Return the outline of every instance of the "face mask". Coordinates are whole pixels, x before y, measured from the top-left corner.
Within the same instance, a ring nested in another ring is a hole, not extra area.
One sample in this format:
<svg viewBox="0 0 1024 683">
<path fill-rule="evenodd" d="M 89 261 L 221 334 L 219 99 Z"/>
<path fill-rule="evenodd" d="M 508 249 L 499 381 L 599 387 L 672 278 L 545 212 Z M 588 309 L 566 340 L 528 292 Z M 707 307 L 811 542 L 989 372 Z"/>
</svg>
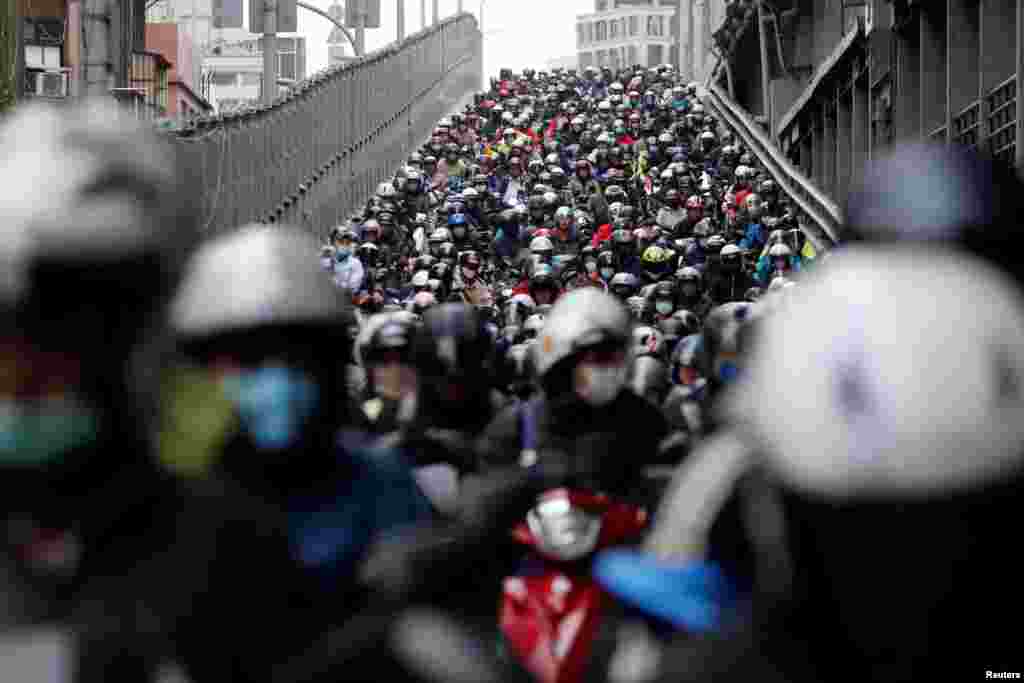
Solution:
<svg viewBox="0 0 1024 683">
<path fill-rule="evenodd" d="M 601 274 L 602 278 L 606 280 L 610 280 L 614 275 L 614 270 L 609 268 L 604 268 L 606 269 L 601 269 Z"/>
<path fill-rule="evenodd" d="M 347 260 L 351 256 L 352 250 L 346 247 L 339 247 L 336 251 L 336 259 L 339 263 Z"/>
<path fill-rule="evenodd" d="M 722 383 L 730 383 L 736 380 L 740 373 L 739 368 L 734 359 L 734 354 L 723 354 L 715 361 L 715 374 Z"/>
<path fill-rule="evenodd" d="M 588 273 L 595 273 L 597 270 L 597 263 L 591 260 L 584 263 L 585 268 Z"/>
<path fill-rule="evenodd" d="M 279 364 L 264 366 L 226 377 L 223 381 L 225 390 L 236 406 L 242 426 L 257 447 L 268 450 L 279 450 L 295 444 L 300 438 L 307 423 L 316 411 L 319 400 L 319 389 L 315 381 L 305 373 L 295 368 Z"/>
<path fill-rule="evenodd" d="M 625 365 L 610 366 L 581 364 L 576 368 L 576 394 L 590 405 L 597 407 L 607 405 L 617 397 L 625 384 L 627 369 Z"/>
<path fill-rule="evenodd" d="M 663 315 L 668 315 L 672 313 L 674 309 L 673 303 L 669 301 L 658 301 L 656 304 L 656 308 L 657 312 Z"/>
<path fill-rule="evenodd" d="M 0 402 L 0 466 L 39 466 L 60 460 L 67 452 L 95 441 L 99 429 L 97 417 L 85 403 L 79 400 L 60 397 L 28 402 L 6 399 Z"/>
</svg>

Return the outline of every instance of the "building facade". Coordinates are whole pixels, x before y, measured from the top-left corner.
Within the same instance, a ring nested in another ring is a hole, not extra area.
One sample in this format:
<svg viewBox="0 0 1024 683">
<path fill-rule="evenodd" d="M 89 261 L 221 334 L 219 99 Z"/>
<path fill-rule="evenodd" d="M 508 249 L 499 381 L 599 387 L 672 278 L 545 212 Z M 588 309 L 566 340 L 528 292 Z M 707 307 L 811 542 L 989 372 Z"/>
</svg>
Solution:
<svg viewBox="0 0 1024 683">
<path fill-rule="evenodd" d="M 941 3 L 918 0 L 870 0 L 854 3 L 837 0 L 780 0 L 763 4 L 750 0 L 730 3 L 725 21 L 714 31 L 718 51 L 723 56 L 713 78 L 738 104 L 759 118 L 787 158 L 836 201 L 843 201 L 853 179 L 860 176 L 867 161 L 902 141 L 919 140 L 970 145 L 1020 167 L 1023 144 L 1019 144 L 1023 107 L 1018 106 L 1020 70 L 1018 63 L 1024 54 L 1024 28 L 1017 19 L 1024 14 L 1024 0 L 947 0 Z"/>
<path fill-rule="evenodd" d="M 552 70 L 558 68 L 569 70 L 578 68 L 579 62 L 577 55 L 569 55 L 546 60 L 545 66 L 548 70 Z"/>
<path fill-rule="evenodd" d="M 189 36 L 182 31 L 177 23 L 146 23 L 146 50 L 162 55 L 170 64 L 167 80 L 167 116 L 180 119 L 188 119 L 206 114 L 212 111 L 213 107 L 199 92 L 198 86 L 194 80 L 196 52 Z"/>
<path fill-rule="evenodd" d="M 677 51 L 678 59 L 677 68 L 685 81 L 705 82 L 713 70 L 718 56 L 715 46 L 713 31 L 724 23 L 728 2 L 724 0 L 679 0 L 677 19 Z"/>
<path fill-rule="evenodd" d="M 259 102 L 261 96 L 263 64 L 262 42 L 259 37 L 239 29 L 222 32 L 228 38 L 236 36 L 241 40 L 226 40 L 214 44 L 209 55 L 204 60 L 204 68 L 209 74 L 210 98 L 220 113 Z M 283 81 L 302 81 L 306 76 L 306 38 L 299 36 L 277 37 L 278 60 L 278 77 Z"/>
<path fill-rule="evenodd" d="M 191 80 L 187 82 L 194 94 L 210 103 L 219 111 L 227 111 L 258 102 L 261 96 L 262 48 L 260 37 L 250 33 L 245 22 L 244 3 L 240 0 L 148 0 L 154 4 L 149 6 L 147 20 L 151 23 L 170 23 L 177 26 L 180 40 L 191 47 Z M 283 81 L 298 81 L 306 77 L 306 41 L 302 36 L 278 36 L 278 76 Z"/>
<path fill-rule="evenodd" d="M 140 116 L 156 118 L 166 114 L 164 87 L 170 64 L 159 55 L 146 50 L 145 42 L 145 0 L 125 0 L 115 3 L 101 0 L 14 0 L 14 15 L 17 21 L 15 77 L 18 97 L 57 100 L 86 95 L 116 98 L 137 111 Z"/>
<path fill-rule="evenodd" d="M 191 72 L 188 76 L 188 82 L 200 88 L 198 92 L 202 94 L 203 59 L 219 36 L 220 29 L 215 26 L 214 7 L 214 0 L 149 0 L 147 11 L 147 23 L 168 23 L 176 25 L 181 42 L 189 46 L 192 54 L 188 60 Z"/>
<path fill-rule="evenodd" d="M 619 68 L 639 64 L 649 67 L 665 63 L 675 64 L 677 60 L 677 14 L 680 0 L 595 0 L 595 12 L 577 16 L 576 24 L 578 64 L 581 69 L 589 66 Z"/>
</svg>

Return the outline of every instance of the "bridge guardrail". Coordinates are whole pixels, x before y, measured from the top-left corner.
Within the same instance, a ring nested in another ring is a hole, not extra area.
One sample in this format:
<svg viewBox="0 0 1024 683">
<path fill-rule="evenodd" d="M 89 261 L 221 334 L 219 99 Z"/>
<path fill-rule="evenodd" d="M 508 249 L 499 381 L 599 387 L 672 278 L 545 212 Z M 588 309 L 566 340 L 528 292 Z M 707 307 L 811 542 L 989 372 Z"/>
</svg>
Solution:
<svg viewBox="0 0 1024 683">
<path fill-rule="evenodd" d="M 199 188 L 205 235 L 219 234 L 250 222 L 301 224 L 323 238 L 333 226 L 344 221 L 430 133 L 438 120 L 466 95 L 479 89 L 482 72 L 480 32 L 473 14 L 461 13 L 346 65 L 332 67 L 308 78 L 272 104 L 201 119 L 173 133 L 184 165 Z"/>
<path fill-rule="evenodd" d="M 746 111 L 730 99 L 726 93 L 716 84 L 708 84 L 705 88 L 704 103 L 741 138 L 746 146 L 760 161 L 782 189 L 792 198 L 803 214 L 801 226 L 818 251 L 824 251 L 838 243 L 843 219 L 842 210 L 784 156 Z"/>
</svg>

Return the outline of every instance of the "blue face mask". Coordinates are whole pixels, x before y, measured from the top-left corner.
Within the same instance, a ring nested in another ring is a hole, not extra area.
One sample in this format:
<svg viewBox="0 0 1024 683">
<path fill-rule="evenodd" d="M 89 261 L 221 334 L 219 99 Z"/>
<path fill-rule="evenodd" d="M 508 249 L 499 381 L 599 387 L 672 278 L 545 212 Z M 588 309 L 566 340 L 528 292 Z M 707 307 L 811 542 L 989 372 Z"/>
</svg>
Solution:
<svg viewBox="0 0 1024 683">
<path fill-rule="evenodd" d="M 279 450 L 297 444 L 310 419 L 315 414 L 319 401 L 319 387 L 313 379 L 301 370 L 280 364 L 266 365 L 225 378 L 225 390 L 236 406 L 243 428 L 257 447 L 266 450 Z"/>
<path fill-rule="evenodd" d="M 739 368 L 732 361 L 724 361 L 719 364 L 718 371 L 719 379 L 724 383 L 734 383 L 740 374 Z"/>
<path fill-rule="evenodd" d="M 343 262 L 351 256 L 352 252 L 351 248 L 340 247 L 336 249 L 336 260 L 339 262 Z"/>
<path fill-rule="evenodd" d="M 98 419 L 90 408 L 80 401 L 69 399 L 47 399 L 30 404 L 20 401 L 0 400 L 0 466 L 39 466 L 58 461 L 67 453 L 76 448 L 90 444 L 96 440 L 99 429 Z"/>
</svg>

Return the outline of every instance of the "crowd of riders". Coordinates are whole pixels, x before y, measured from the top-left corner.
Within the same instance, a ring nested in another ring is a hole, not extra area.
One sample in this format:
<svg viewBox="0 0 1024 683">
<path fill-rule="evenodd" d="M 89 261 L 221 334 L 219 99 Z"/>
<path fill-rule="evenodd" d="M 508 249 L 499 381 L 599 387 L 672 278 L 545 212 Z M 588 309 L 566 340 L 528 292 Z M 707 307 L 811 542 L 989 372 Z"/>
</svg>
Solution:
<svg viewBox="0 0 1024 683">
<path fill-rule="evenodd" d="M 0 123 L 0 321 L 0 676 L 3 680 L 257 682 L 381 681 L 455 682 L 920 680 L 945 677 L 1005 677 L 1019 668 L 1018 616 L 1024 606 L 1011 550 L 1024 476 L 1024 274 L 1017 260 L 1024 193 L 1010 170 L 962 149 L 911 146 L 874 161 L 849 198 L 840 246 L 820 254 L 805 235 L 798 210 L 746 148 L 701 104 L 699 88 L 666 67 L 505 72 L 463 112 L 441 119 L 431 138 L 323 245 L 308 226 L 247 225 L 215 235 L 205 233 L 196 192 L 172 145 L 124 111 L 91 101 L 64 107 L 25 105 Z"/>
<path fill-rule="evenodd" d="M 504 72 L 463 111 L 440 120 L 431 137 L 347 224 L 334 229 L 320 256 L 337 287 L 350 290 L 363 321 L 385 314 L 412 325 L 430 308 L 453 302 L 472 306 L 490 331 L 501 372 L 492 378 L 497 404 L 525 400 L 539 387 L 528 349 L 537 340 L 554 303 L 573 290 L 590 287 L 611 294 L 631 311 L 633 347 L 629 372 L 634 389 L 665 415 L 672 428 L 699 435 L 700 423 L 685 419 L 678 406 L 685 401 L 701 402 L 708 374 L 728 378 L 732 364 L 713 368 L 702 339 L 705 322 L 721 305 L 754 302 L 793 285 L 817 255 L 801 229 L 794 204 L 737 138 L 703 107 L 695 83 L 684 83 L 668 65 L 655 68 L 603 69 Z M 371 430 L 387 432 L 396 428 L 395 411 L 378 412 L 380 390 L 370 383 L 365 390 Z M 366 332 L 361 342 L 372 353 L 383 341 Z"/>
</svg>

